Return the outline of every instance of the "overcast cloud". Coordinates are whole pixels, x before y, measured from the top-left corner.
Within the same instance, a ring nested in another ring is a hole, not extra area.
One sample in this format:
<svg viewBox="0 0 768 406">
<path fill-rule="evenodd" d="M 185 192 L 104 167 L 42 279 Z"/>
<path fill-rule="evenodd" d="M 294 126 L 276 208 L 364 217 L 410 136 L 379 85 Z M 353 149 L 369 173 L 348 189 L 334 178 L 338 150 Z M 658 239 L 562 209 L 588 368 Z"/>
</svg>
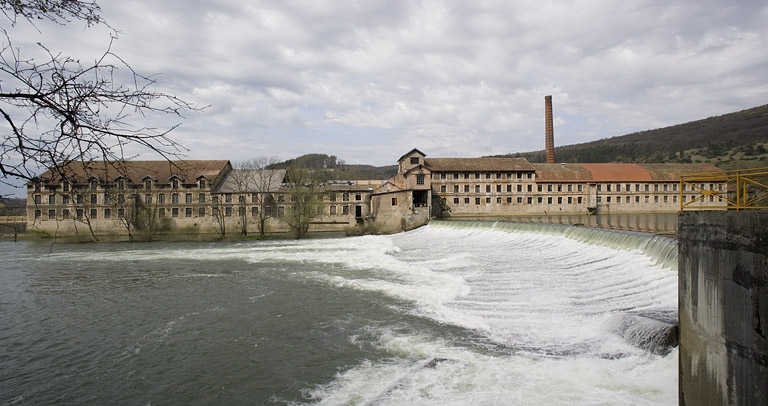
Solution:
<svg viewBox="0 0 768 406">
<path fill-rule="evenodd" d="M 202 113 L 189 115 L 172 136 L 189 149 L 188 158 L 242 160 L 265 155 L 286 159 L 313 152 L 334 154 L 350 163 L 389 165 L 414 146 L 432 157 L 468 157 L 540 150 L 544 145 L 544 96 L 553 95 L 556 145 L 576 144 L 723 114 L 768 103 L 768 8 L 763 1 L 612 1 L 379 1 L 101 0 L 104 18 L 122 33 L 112 49 L 143 74 L 159 73 L 157 89 L 209 107 Z M 91 60 L 105 49 L 109 39 L 106 29 L 84 29 L 80 23 L 63 29 L 39 23 L 40 34 L 26 28 L 25 42 L 41 41 L 67 54 Z M 141 159 L 157 159 L 146 152 Z"/>
</svg>

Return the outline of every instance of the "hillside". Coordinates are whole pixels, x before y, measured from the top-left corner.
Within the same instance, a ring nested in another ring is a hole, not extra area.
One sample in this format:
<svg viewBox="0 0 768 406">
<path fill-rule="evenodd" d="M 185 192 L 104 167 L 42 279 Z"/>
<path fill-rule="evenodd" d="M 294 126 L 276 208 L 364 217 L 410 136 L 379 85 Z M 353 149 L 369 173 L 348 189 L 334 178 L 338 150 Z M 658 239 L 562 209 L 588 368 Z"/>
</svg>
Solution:
<svg viewBox="0 0 768 406">
<path fill-rule="evenodd" d="M 555 154 L 557 162 L 634 162 L 638 163 L 693 162 L 706 162 L 714 164 L 724 169 L 731 169 L 768 166 L 768 104 L 737 112 L 658 129 L 643 131 L 581 144 L 556 147 Z M 543 162 L 546 153 L 542 150 L 530 152 L 504 155 L 514 157 L 524 157 L 533 162 Z"/>
</svg>

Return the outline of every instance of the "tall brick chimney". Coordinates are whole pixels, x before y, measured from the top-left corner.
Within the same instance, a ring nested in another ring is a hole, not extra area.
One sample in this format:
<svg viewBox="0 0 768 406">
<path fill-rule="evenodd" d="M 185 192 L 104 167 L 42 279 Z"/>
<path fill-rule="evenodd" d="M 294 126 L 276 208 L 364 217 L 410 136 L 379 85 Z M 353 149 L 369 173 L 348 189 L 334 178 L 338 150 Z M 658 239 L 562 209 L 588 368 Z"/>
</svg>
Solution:
<svg viewBox="0 0 768 406">
<path fill-rule="evenodd" d="M 555 163 L 554 138 L 553 118 L 552 101 L 552 95 L 545 96 L 545 163 Z"/>
</svg>

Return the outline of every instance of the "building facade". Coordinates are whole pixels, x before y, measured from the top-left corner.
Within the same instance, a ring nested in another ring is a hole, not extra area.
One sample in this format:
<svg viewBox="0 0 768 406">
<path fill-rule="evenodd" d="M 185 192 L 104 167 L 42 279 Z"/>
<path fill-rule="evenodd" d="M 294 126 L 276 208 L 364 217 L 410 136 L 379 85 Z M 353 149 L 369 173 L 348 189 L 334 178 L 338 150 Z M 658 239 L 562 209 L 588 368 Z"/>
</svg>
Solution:
<svg viewBox="0 0 768 406">
<path fill-rule="evenodd" d="M 709 201 L 702 200 L 702 190 L 721 192 L 726 184 L 714 182 L 693 187 L 681 184 L 680 177 L 687 174 L 723 172 L 714 166 L 703 164 L 576 164 L 531 163 L 523 158 L 427 158 L 423 152 L 413 149 L 398 159 L 398 174 L 386 181 L 311 181 L 311 194 L 299 198 L 317 201 L 309 231 L 344 231 L 366 222 L 375 223 L 382 232 L 404 231 L 426 224 L 433 218 L 481 218 L 550 215 L 646 213 L 676 213 L 684 202 L 687 206 L 727 207 L 719 193 L 704 194 Z M 175 230 L 185 233 L 245 234 L 258 232 L 261 226 L 277 233 L 288 230 L 285 217 L 297 200 L 296 185 L 290 183 L 285 170 L 234 170 L 228 160 L 211 161 L 149 161 L 72 163 L 44 173 L 28 183 L 28 228 L 59 234 L 130 234 L 134 232 L 164 232 Z"/>
</svg>

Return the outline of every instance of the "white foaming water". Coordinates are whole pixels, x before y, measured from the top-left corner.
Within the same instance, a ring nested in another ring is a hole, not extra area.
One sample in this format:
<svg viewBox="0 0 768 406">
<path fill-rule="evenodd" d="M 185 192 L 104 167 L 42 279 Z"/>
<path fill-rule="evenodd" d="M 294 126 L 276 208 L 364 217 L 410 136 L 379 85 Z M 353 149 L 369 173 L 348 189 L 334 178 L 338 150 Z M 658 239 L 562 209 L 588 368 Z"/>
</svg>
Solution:
<svg viewBox="0 0 768 406">
<path fill-rule="evenodd" d="M 349 339 L 360 346 L 371 345 L 391 357 L 362 362 L 339 371 L 332 383 L 304 389 L 309 399 L 320 404 L 398 405 L 402 404 L 565 405 L 664 405 L 677 403 L 677 350 L 661 357 L 627 343 L 615 331 L 617 318 L 624 314 L 676 313 L 677 301 L 677 272 L 637 249 L 623 250 L 588 244 L 589 238 L 571 239 L 559 231 L 521 232 L 488 225 L 437 224 L 395 235 L 300 241 L 275 241 L 174 249 L 142 249 L 139 257 L 131 250 L 113 252 L 107 259 L 126 263 L 147 260 L 189 261 L 196 268 L 182 277 L 222 276 L 206 272 L 206 261 L 246 261 L 253 264 L 294 263 L 290 277 L 298 281 L 309 280 L 340 290 L 371 292 L 394 299 L 391 305 L 413 320 L 424 320 L 440 332 L 428 331 L 407 324 L 372 328 Z M 105 260 L 102 254 L 91 256 L 77 252 L 77 261 Z M 661 256 L 670 257 L 669 248 L 660 248 Z M 275 267 L 274 272 L 286 272 L 284 267 Z"/>
<path fill-rule="evenodd" d="M 671 404 L 677 401 L 677 350 L 665 356 L 653 355 L 624 341 L 611 331 L 611 318 L 629 312 L 674 313 L 677 305 L 677 274 L 638 250 L 622 251 L 581 242 L 558 235 L 505 232 L 484 228 L 429 227 L 389 237 L 374 237 L 346 240 L 343 255 L 323 260 L 343 262 L 347 267 L 372 270 L 364 279 L 357 274 L 313 274 L 343 289 L 373 290 L 414 303 L 412 314 L 469 331 L 473 341 L 488 351 L 399 331 L 378 331 L 379 346 L 394 355 L 389 363 L 366 363 L 340 374 L 335 382 L 310 392 L 322 404 L 512 404 L 516 405 L 601 404 Z"/>
</svg>

